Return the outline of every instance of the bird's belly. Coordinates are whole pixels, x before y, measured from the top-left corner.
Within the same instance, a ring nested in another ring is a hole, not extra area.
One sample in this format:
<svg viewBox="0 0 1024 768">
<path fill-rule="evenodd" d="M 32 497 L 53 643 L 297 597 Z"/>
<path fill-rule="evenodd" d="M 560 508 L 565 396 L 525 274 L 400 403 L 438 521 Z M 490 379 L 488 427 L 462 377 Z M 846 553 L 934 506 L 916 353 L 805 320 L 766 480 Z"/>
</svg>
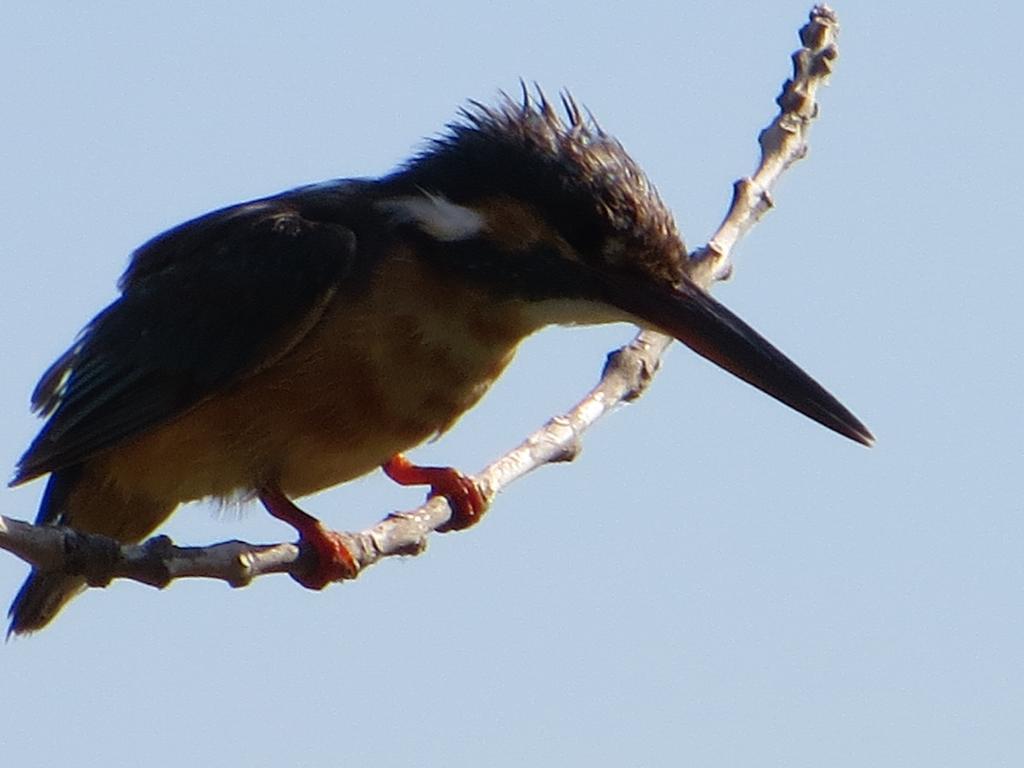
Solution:
<svg viewBox="0 0 1024 768">
<path fill-rule="evenodd" d="M 530 331 L 516 306 L 493 306 L 488 296 L 469 288 L 437 287 L 415 262 L 400 262 L 374 278 L 372 289 L 358 300 L 343 296 L 334 301 L 314 330 L 287 355 L 263 371 L 210 398 L 172 422 L 152 430 L 115 449 L 106 457 L 108 478 L 127 493 L 178 502 L 212 496 L 230 498 L 275 482 L 289 497 L 303 496 L 370 472 L 394 455 L 448 429 L 463 412 L 474 405 L 511 359 L 517 344 Z"/>
</svg>

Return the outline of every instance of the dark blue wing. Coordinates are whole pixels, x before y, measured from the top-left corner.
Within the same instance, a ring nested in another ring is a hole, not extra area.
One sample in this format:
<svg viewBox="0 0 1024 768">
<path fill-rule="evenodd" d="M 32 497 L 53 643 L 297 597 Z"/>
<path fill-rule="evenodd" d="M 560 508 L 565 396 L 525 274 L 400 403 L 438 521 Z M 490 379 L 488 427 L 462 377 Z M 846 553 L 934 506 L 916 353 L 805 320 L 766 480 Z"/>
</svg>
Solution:
<svg viewBox="0 0 1024 768">
<path fill-rule="evenodd" d="M 313 188 L 224 209 L 183 224 L 157 237 L 137 250 L 120 283 L 122 295 L 89 323 L 74 346 L 45 373 L 33 395 L 33 407 L 50 419 L 19 462 L 13 484 L 77 463 L 153 425 L 175 417 L 213 393 L 273 361 L 293 346 L 315 323 L 328 300 L 354 269 L 357 238 L 345 220 L 346 195 L 330 195 L 326 189 Z"/>
</svg>

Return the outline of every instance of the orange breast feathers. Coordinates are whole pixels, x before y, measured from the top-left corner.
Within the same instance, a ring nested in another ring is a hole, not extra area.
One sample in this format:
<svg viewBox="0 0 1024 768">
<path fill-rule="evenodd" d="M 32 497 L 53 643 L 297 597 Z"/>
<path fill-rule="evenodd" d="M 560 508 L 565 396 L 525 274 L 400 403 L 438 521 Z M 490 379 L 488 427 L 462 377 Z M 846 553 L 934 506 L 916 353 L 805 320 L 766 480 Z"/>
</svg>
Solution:
<svg viewBox="0 0 1024 768">
<path fill-rule="evenodd" d="M 121 490 L 126 497 L 142 497 L 176 503 L 210 496 L 229 498 L 275 480 L 289 497 L 302 496 L 367 473 L 394 455 L 448 429 L 462 413 L 475 404 L 512 358 L 519 342 L 537 327 L 519 302 L 496 302 L 481 289 L 439 278 L 417 261 L 399 254 L 380 267 L 363 296 L 336 296 L 315 328 L 288 354 L 268 368 L 215 395 L 173 421 L 149 431 L 92 460 L 90 470 Z"/>
</svg>

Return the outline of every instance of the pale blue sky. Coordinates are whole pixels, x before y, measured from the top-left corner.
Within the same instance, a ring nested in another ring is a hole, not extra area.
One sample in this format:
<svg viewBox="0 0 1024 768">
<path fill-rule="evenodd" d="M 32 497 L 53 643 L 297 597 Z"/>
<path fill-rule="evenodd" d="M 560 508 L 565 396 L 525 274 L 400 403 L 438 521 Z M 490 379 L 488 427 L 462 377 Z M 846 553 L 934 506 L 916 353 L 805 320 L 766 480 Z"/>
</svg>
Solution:
<svg viewBox="0 0 1024 768">
<path fill-rule="evenodd" d="M 988 766 L 1024 763 L 1024 605 L 1020 291 L 1024 276 L 1018 240 L 1022 151 L 1020 5 L 995 3 L 976 10 L 911 1 L 840 3 L 842 56 L 812 136 L 811 156 L 782 182 L 775 211 L 741 244 L 734 280 L 716 294 L 835 392 L 875 431 L 880 443 L 869 451 L 837 438 L 677 347 L 648 396 L 598 426 L 575 465 L 546 468 L 502 495 L 483 524 L 468 532 L 435 538 L 422 558 L 383 563 L 356 582 L 313 594 L 278 576 L 235 592 L 215 582 L 181 581 L 162 593 L 127 582 L 79 598 L 45 633 L 1 647 L 4 765 L 245 765 L 506 766 L 531 765 Z M 488 101 L 523 78 L 572 90 L 644 165 L 694 246 L 710 234 L 723 212 L 733 179 L 749 170 L 809 2 L 451 3 L 12 3 L 0 28 L 0 252 L 4 276 L 0 318 L 0 464 L 10 468 L 38 427 L 26 404 L 38 375 L 107 300 L 131 249 L 160 230 L 215 207 L 325 178 L 384 173 L 443 125 L 468 98 Z M 506 378 L 450 435 L 412 457 L 477 469 L 587 389 L 609 349 L 632 336 L 627 327 L 546 332 L 527 343 Z M 421 495 L 374 476 L 308 500 L 305 506 L 338 528 L 361 528 Z M 281 540 L 292 532 L 255 508 L 240 516 L 193 505 L 180 511 L 165 529 L 180 543 Z M 3 514 L 34 517 L 41 482 L 4 493 Z M 0 596 L 6 604 L 26 573 L 22 563 L 0 553 Z"/>
</svg>

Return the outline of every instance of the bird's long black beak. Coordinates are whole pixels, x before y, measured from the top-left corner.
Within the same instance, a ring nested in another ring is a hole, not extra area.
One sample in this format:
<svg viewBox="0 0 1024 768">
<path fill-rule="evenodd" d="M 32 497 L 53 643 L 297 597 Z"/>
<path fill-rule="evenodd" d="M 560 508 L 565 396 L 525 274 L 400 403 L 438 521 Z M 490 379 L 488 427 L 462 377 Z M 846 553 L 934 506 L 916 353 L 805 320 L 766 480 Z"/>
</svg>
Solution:
<svg viewBox="0 0 1024 768">
<path fill-rule="evenodd" d="M 874 442 L 873 434 L 850 411 L 798 366 L 742 320 L 695 285 L 687 282 L 676 288 L 648 284 L 638 281 L 617 281 L 615 285 L 607 286 L 612 302 L 654 327 L 674 337 L 705 358 L 806 416 L 850 439 L 868 446 Z"/>
</svg>

